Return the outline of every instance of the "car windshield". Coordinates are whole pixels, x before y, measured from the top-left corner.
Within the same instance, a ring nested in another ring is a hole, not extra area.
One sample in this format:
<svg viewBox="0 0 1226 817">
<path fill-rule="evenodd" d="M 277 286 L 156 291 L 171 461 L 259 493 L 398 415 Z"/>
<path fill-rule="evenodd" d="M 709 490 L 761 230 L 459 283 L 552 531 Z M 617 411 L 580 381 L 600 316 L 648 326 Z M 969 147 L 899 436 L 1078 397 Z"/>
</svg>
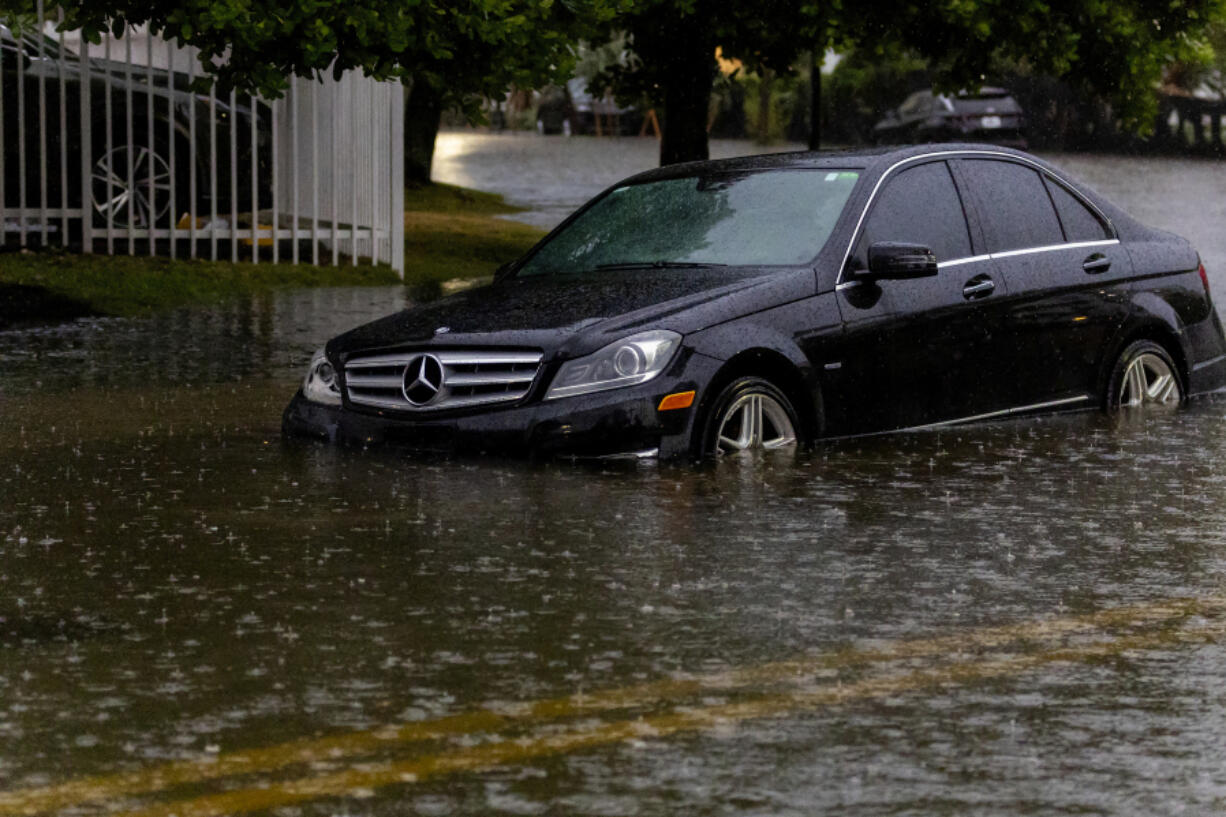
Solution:
<svg viewBox="0 0 1226 817">
<path fill-rule="evenodd" d="M 771 266 L 798 265 L 810 262 L 826 243 L 860 173 L 853 170 L 792 169 L 786 170 L 692 176 L 621 186 L 594 203 L 540 248 L 515 272 L 518 277 L 587 272 L 612 268 L 658 268 L 698 266 Z"/>
</svg>

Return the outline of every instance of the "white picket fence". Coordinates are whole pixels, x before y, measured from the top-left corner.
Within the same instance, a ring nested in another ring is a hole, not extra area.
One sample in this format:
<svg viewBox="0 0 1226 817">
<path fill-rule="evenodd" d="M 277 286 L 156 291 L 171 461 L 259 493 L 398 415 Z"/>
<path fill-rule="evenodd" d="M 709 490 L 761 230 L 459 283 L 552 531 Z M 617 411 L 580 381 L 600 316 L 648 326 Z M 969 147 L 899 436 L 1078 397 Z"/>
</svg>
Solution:
<svg viewBox="0 0 1226 817">
<path fill-rule="evenodd" d="M 334 81 L 329 73 L 316 81 L 294 78 L 286 95 L 276 100 L 193 89 L 203 74 L 197 55 L 135 28 L 84 48 L 77 32 L 58 32 L 39 12 L 38 24 L 15 31 L 0 20 L 0 218 L 4 247 L 63 246 L 87 252 L 176 255 L 232 260 L 325 263 L 386 263 L 403 273 L 403 91 L 398 82 L 375 82 L 351 71 Z"/>
</svg>

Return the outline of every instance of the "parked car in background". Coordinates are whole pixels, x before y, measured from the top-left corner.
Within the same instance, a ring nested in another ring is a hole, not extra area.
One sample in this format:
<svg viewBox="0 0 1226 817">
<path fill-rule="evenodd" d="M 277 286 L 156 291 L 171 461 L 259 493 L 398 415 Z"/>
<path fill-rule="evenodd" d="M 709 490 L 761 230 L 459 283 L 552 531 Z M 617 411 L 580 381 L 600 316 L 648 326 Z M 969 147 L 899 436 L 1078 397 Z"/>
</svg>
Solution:
<svg viewBox="0 0 1226 817">
<path fill-rule="evenodd" d="M 93 58 L 89 60 L 89 162 L 88 201 L 96 225 L 106 224 L 108 213 L 113 227 L 165 225 L 173 205 L 174 219 L 189 211 L 205 217 L 214 209 L 227 218 L 233 206 L 242 212 L 251 211 L 252 128 L 255 121 L 257 169 L 262 174 L 271 166 L 271 131 L 268 107 L 242 96 L 236 104 L 193 91 L 188 73 L 154 69 L 152 87 L 145 66 Z M 41 31 L 27 30 L 19 35 L 0 23 L 0 91 L 3 95 L 3 191 L 7 208 L 22 203 L 28 210 L 41 207 L 41 183 L 45 177 L 47 207 L 58 209 L 65 176 L 69 208 L 81 206 L 80 154 L 85 150 L 81 105 L 81 58 Z M 233 139 L 237 149 L 236 185 L 231 185 L 230 146 Z M 259 207 L 270 205 L 269 186 L 263 185 Z M 174 155 L 174 198 L 171 202 L 171 151 Z M 67 157 L 68 167 L 60 168 L 61 145 Z M 195 198 L 191 194 L 192 166 L 195 170 Z M 61 104 L 67 121 L 60 123 Z M 45 111 L 40 119 L 40 93 Z M 17 169 L 24 165 L 24 181 Z"/>
<path fill-rule="evenodd" d="M 652 170 L 617 184 L 584 206 L 488 285 L 408 309 L 334 338 L 316 354 L 282 421 L 286 434 L 417 448 L 686 458 L 790 447 L 827 438 L 1067 410 L 1170 411 L 1187 397 L 1226 387 L 1226 341 L 1197 251 L 1179 236 L 1146 227 L 1046 162 L 1021 152 L 988 145 L 951 144 L 830 154 L 798 153 L 676 165 Z"/>
<path fill-rule="evenodd" d="M 873 135 L 877 144 L 902 144 L 953 141 L 974 141 L 994 143 L 1023 149 L 1027 146 L 1024 114 L 1020 106 L 1008 90 L 994 87 L 984 87 L 975 93 L 964 92 L 953 96 L 934 93 L 930 88 L 909 95 L 898 108 L 890 111 L 874 126 Z"/>
<path fill-rule="evenodd" d="M 622 106 L 610 97 L 596 98 L 588 91 L 586 80 L 577 77 L 569 80 L 565 86 L 551 86 L 542 91 L 538 106 L 537 121 L 537 132 L 548 134 L 629 135 L 637 133 L 642 123 L 642 114 L 634 106 Z M 598 126 L 597 117 L 601 120 Z"/>
</svg>

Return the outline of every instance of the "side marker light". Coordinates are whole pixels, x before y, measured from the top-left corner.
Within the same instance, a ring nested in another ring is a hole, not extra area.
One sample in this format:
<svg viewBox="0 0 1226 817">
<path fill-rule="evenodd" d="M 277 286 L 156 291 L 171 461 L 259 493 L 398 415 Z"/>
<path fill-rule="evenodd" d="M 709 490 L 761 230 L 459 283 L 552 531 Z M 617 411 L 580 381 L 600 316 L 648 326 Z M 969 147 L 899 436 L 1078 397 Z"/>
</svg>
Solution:
<svg viewBox="0 0 1226 817">
<path fill-rule="evenodd" d="M 684 392 L 671 394 L 664 397 L 661 401 L 658 407 L 658 411 L 662 411 L 676 410 L 688 408 L 693 404 L 696 393 L 694 390 Z"/>
</svg>

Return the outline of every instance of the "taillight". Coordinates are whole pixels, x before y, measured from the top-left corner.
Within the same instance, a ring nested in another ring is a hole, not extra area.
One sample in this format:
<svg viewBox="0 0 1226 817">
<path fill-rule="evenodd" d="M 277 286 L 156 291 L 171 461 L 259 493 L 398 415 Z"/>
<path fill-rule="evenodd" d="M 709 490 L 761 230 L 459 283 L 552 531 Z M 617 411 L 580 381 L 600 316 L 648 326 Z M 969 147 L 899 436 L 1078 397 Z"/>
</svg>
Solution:
<svg viewBox="0 0 1226 817">
<path fill-rule="evenodd" d="M 1198 268 L 1198 272 L 1203 284 L 1206 294 L 1210 295 L 1210 287 L 1209 282 L 1204 264 L 1201 262 Z"/>
</svg>

